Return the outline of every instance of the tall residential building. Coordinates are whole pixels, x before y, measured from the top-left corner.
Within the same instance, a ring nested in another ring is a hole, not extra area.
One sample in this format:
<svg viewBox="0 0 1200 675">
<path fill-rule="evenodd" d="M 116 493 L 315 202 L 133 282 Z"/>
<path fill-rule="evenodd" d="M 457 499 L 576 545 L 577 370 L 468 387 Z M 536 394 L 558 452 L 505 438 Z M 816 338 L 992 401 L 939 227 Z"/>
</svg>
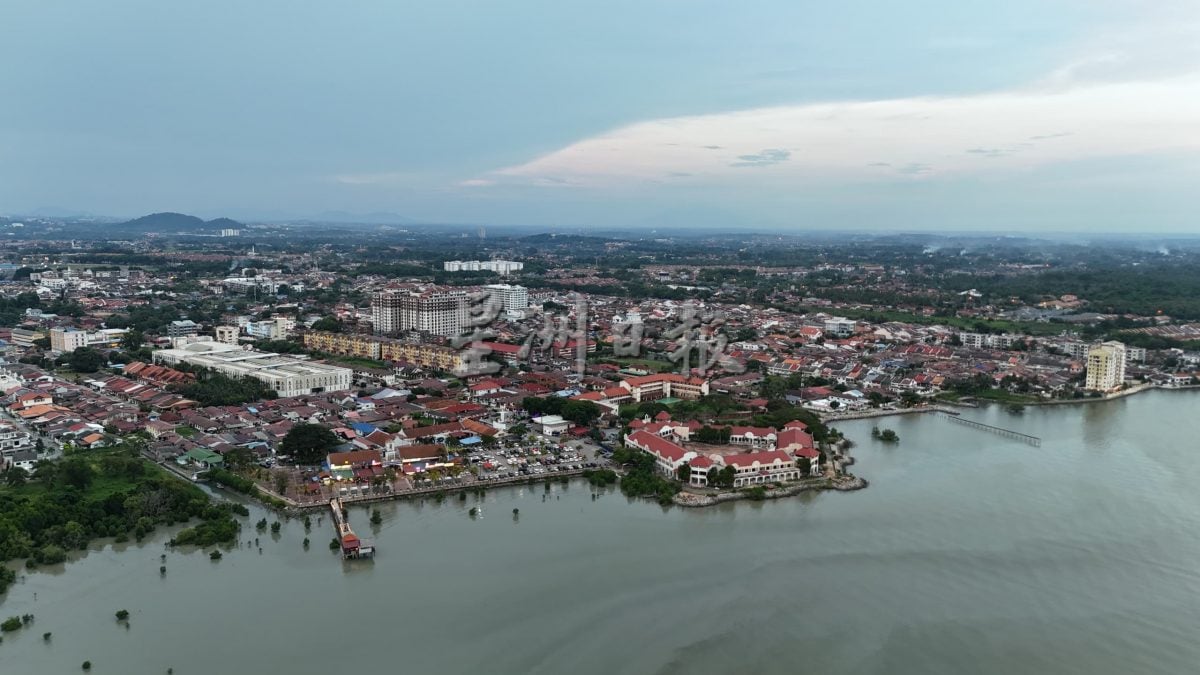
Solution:
<svg viewBox="0 0 1200 675">
<path fill-rule="evenodd" d="M 1124 380 L 1126 357 L 1126 348 L 1124 344 L 1116 341 L 1109 341 L 1096 346 L 1088 352 L 1087 365 L 1086 388 L 1095 391 L 1107 392 L 1114 391 L 1120 387 Z"/>
<path fill-rule="evenodd" d="M 517 285 L 499 284 L 485 285 L 485 289 L 495 294 L 503 302 L 503 309 L 507 312 L 514 313 L 521 312 L 529 307 L 527 288 Z"/>
<path fill-rule="evenodd" d="M 374 293 L 372 297 L 372 319 L 374 333 L 388 335 L 406 331 L 416 331 L 445 336 L 453 336 L 462 333 L 467 327 L 467 312 L 470 293 L 468 289 L 439 287 L 420 287 L 412 289 L 391 290 Z"/>
</svg>

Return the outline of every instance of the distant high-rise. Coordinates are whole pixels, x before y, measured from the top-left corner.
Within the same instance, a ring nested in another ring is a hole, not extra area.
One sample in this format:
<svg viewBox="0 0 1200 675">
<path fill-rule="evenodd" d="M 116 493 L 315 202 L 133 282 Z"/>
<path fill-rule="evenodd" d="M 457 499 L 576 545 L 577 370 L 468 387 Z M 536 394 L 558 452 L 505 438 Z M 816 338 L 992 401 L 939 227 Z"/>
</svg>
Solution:
<svg viewBox="0 0 1200 675">
<path fill-rule="evenodd" d="M 420 287 L 416 288 L 383 291 L 373 294 L 371 301 L 373 329 L 376 334 L 391 335 L 408 330 L 425 332 L 436 335 L 451 336 L 460 334 L 466 327 L 469 293 L 467 289 L 438 287 Z"/>
<path fill-rule="evenodd" d="M 1107 341 L 1093 348 L 1088 352 L 1087 363 L 1086 388 L 1093 391 L 1108 392 L 1114 391 L 1120 388 L 1124 381 L 1126 357 L 1126 349 L 1124 343 L 1113 341 Z"/>
<path fill-rule="evenodd" d="M 500 300 L 503 304 L 503 309 L 507 312 L 520 312 L 528 308 L 528 292 L 526 288 L 518 285 L 499 284 L 485 285 L 485 289 L 494 293 Z"/>
<path fill-rule="evenodd" d="M 503 274 L 509 274 L 523 269 L 523 263 L 521 262 L 502 260 L 489 260 L 481 261 L 477 260 L 469 261 L 445 261 L 443 265 L 444 271 L 456 272 L 463 271 L 491 271 Z"/>
</svg>

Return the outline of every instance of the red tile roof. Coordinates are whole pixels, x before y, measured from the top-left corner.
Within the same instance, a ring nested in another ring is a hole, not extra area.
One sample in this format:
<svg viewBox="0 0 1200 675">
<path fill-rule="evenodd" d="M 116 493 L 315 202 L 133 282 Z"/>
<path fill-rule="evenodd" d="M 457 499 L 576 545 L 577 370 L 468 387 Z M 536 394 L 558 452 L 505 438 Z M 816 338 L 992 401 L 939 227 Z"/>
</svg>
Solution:
<svg viewBox="0 0 1200 675">
<path fill-rule="evenodd" d="M 636 431 L 629 435 L 629 441 L 646 451 L 673 462 L 682 460 L 687 451 L 678 445 L 664 438 L 645 431 Z"/>
<path fill-rule="evenodd" d="M 726 464 L 744 468 L 752 466 L 756 461 L 761 465 L 766 465 L 773 464 L 777 459 L 779 462 L 786 463 L 793 460 L 787 453 L 777 450 L 725 456 L 725 460 Z"/>
</svg>

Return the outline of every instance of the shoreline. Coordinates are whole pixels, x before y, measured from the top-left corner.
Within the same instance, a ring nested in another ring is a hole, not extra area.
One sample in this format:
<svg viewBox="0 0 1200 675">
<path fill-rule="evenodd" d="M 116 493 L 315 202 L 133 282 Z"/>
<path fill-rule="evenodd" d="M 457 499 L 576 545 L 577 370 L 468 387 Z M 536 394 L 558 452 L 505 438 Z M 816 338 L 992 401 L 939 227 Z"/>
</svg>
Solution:
<svg viewBox="0 0 1200 675">
<path fill-rule="evenodd" d="M 844 421 L 912 414 L 941 412 L 956 415 L 961 413 L 952 408 L 977 409 L 983 406 L 944 401 L 940 401 L 934 404 L 918 407 L 889 410 L 869 410 L 838 415 L 822 415 L 822 421 L 830 423 Z M 1170 391 L 1200 389 L 1200 385 L 1191 385 L 1171 386 L 1147 383 L 1138 385 L 1102 396 L 1076 399 L 1055 399 L 1025 402 L 1017 404 L 1032 407 L 1089 404 L 1115 400 L 1152 390 Z M 1012 405 L 999 401 L 991 401 L 985 400 L 981 403 L 1000 405 Z"/>
<path fill-rule="evenodd" d="M 826 491 L 848 492 L 864 489 L 870 485 L 865 479 L 847 473 L 835 478 L 805 479 L 801 482 L 775 489 L 766 491 L 762 500 L 779 499 L 795 496 L 804 492 L 815 491 L 821 492 Z M 725 492 L 710 494 L 691 492 L 685 489 L 676 494 L 672 499 L 672 504 L 685 508 L 700 508 L 717 505 L 722 503 L 745 500 L 760 501 L 752 498 L 748 490 L 742 489 L 732 492 Z"/>
<path fill-rule="evenodd" d="M 536 477 L 525 476 L 490 482 L 429 487 L 385 494 L 341 497 L 345 505 L 352 505 L 450 495 L 461 491 L 486 490 L 492 487 L 517 487 L 579 477 L 584 470 L 573 470 Z M 835 478 L 804 479 L 798 483 L 767 491 L 764 499 L 784 498 L 810 491 L 856 491 L 870 486 L 866 480 L 849 473 L 845 473 Z M 945 402 L 930 405 L 892 410 L 868 410 L 821 418 L 828 423 L 917 414 L 943 413 L 958 416 L 961 409 L 977 409 L 982 406 Z M 268 503 L 254 496 L 230 491 L 263 507 L 288 516 L 299 516 L 316 509 L 329 508 L 326 500 L 300 502 L 259 485 L 258 489 L 267 497 L 281 501 L 283 506 Z M 1141 384 L 1101 397 L 1030 402 L 1020 405 L 1041 406 L 1084 404 L 1114 400 L 1151 390 L 1173 390 L 1200 389 L 1200 385 L 1167 386 L 1154 384 Z M 671 499 L 673 504 L 686 508 L 710 506 L 725 502 L 751 499 L 745 490 L 709 494 L 690 492 L 685 487 Z M 183 468 L 150 460 L 179 479 L 191 482 L 190 477 Z M 856 463 L 851 455 L 840 452 L 837 460 L 845 467 Z M 208 484 L 212 492 L 224 492 L 229 489 L 219 484 Z"/>
</svg>

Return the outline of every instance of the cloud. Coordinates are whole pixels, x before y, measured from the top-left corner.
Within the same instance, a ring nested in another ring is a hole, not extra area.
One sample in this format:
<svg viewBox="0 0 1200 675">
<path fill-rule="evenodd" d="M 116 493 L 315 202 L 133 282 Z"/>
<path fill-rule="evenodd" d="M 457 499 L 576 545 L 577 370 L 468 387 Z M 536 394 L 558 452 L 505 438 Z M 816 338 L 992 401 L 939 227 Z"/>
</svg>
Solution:
<svg viewBox="0 0 1200 675">
<path fill-rule="evenodd" d="M 1073 135 L 1072 132 L 1059 132 L 1057 133 L 1053 133 L 1033 136 L 1029 137 L 1029 140 L 1034 141 L 1048 140 L 1052 139 L 1061 138 Z"/>
<path fill-rule="evenodd" d="M 737 167 L 749 167 L 768 166 L 781 163 L 786 161 L 790 158 L 791 154 L 790 150 L 780 149 L 772 149 L 768 148 L 754 154 L 738 155 L 738 162 L 731 163 L 730 166 Z"/>
<path fill-rule="evenodd" d="M 1000 157 L 1015 152 L 1011 149 L 993 148 L 972 148 L 964 151 L 969 154 L 974 154 L 992 158 Z"/>
<path fill-rule="evenodd" d="M 1036 87 L 969 96 L 904 98 L 773 107 L 642 122 L 579 141 L 528 162 L 493 171 L 507 182 L 563 181 L 578 186 L 608 186 L 654 180 L 671 173 L 691 173 L 690 182 L 727 182 L 747 179 L 745 168 L 753 167 L 755 180 L 778 178 L 781 182 L 807 177 L 877 180 L 883 174 L 871 166 L 883 163 L 906 168 L 910 175 L 1025 169 L 1057 163 L 1126 156 L 1200 152 L 1200 69 L 1195 73 L 1146 81 L 1108 82 L 1057 88 Z M 708 151 L 707 145 L 722 145 L 723 152 Z M 783 148 L 804 148 L 801 154 Z"/>
<path fill-rule="evenodd" d="M 1024 86 L 984 93 L 808 103 L 647 120 L 577 141 L 543 155 L 487 173 L 484 177 L 509 183 L 540 184 L 556 180 L 573 186 L 606 188 L 677 177 L 676 183 L 699 185 L 789 185 L 798 180 L 816 179 L 846 183 L 895 179 L 896 175 L 923 176 L 1024 171 L 1042 167 L 1115 158 L 1200 156 L 1200 14 L 1195 3 L 1177 2 L 1141 24 L 1116 26 L 1079 44 L 1065 65 Z M 945 40 L 938 47 L 984 47 L 981 41 Z"/>
<path fill-rule="evenodd" d="M 470 179 L 461 181 L 457 184 L 462 187 L 487 187 L 495 185 L 497 181 L 490 179 L 477 178 L 475 179 Z"/>
</svg>

